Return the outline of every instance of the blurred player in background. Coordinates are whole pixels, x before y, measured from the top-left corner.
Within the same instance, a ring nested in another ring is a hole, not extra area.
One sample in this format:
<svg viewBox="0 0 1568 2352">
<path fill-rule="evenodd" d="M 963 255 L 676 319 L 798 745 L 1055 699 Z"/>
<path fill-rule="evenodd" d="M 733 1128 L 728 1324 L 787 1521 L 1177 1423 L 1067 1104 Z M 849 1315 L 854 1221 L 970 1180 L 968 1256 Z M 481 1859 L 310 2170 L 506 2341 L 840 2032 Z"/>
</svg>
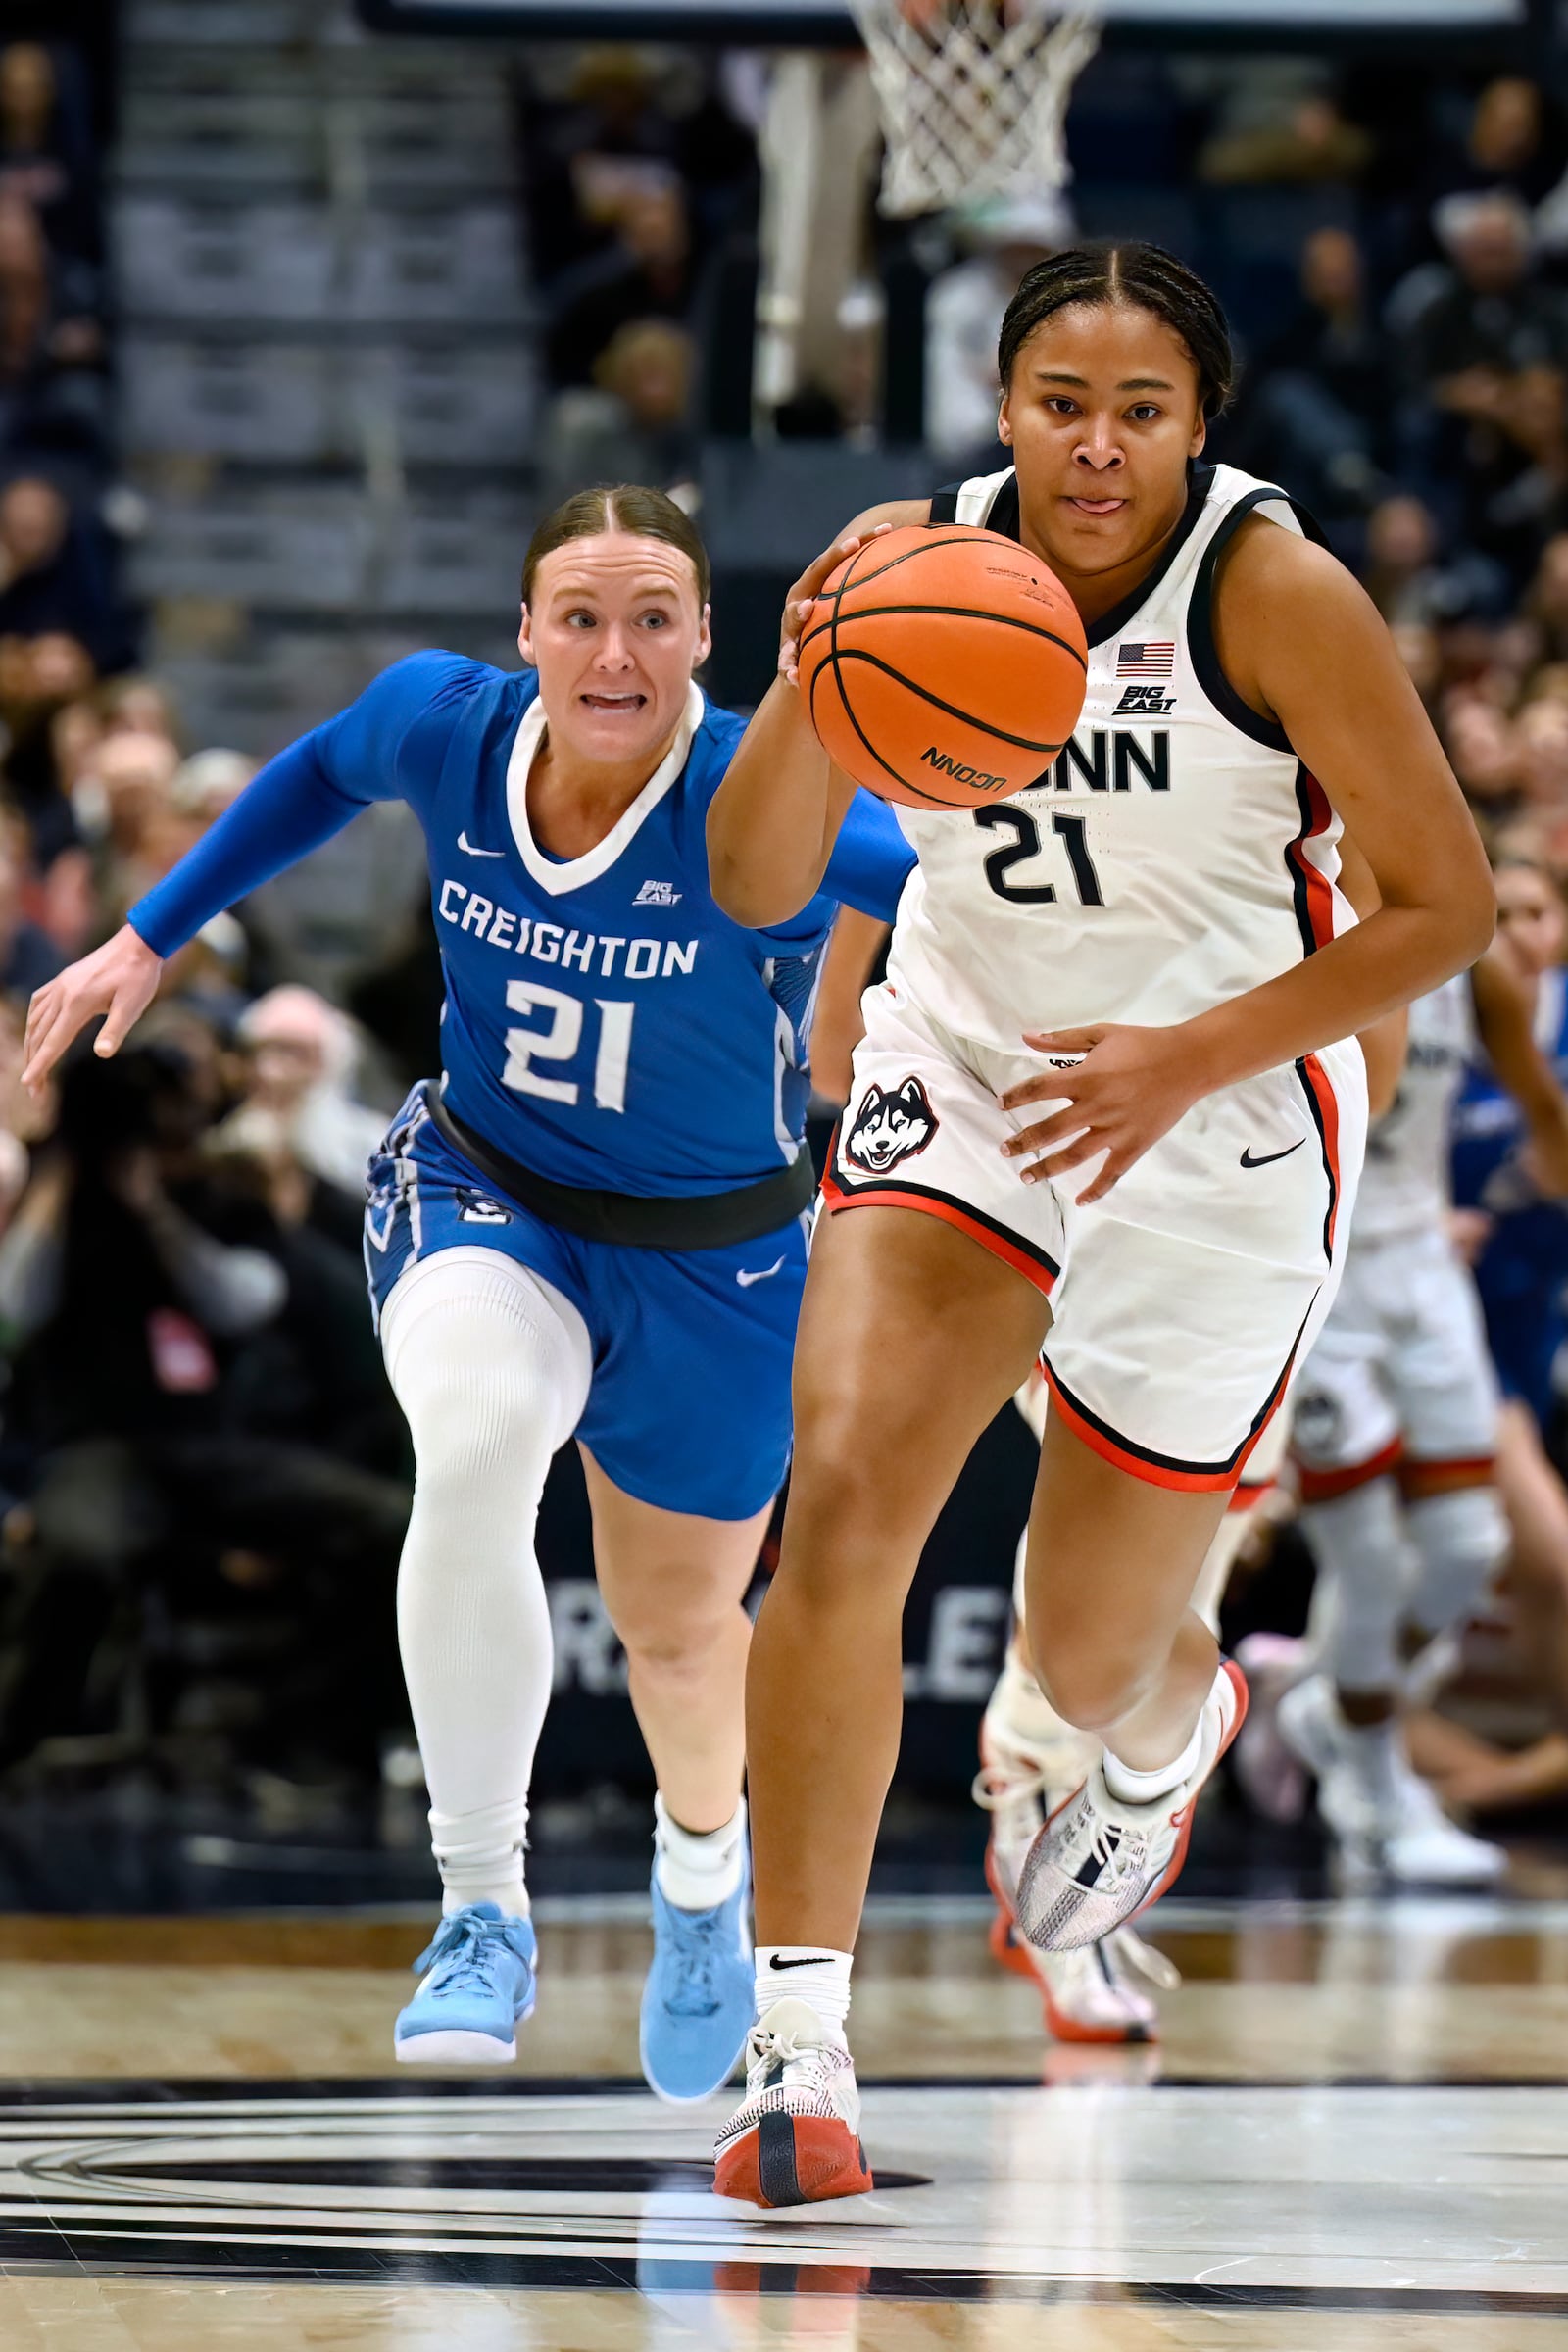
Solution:
<svg viewBox="0 0 1568 2352">
<path fill-rule="evenodd" d="M 1306 1537 L 1317 1566 L 1306 1672 L 1290 1684 L 1290 1652 L 1272 1644 L 1245 1768 L 1251 1794 L 1268 1802 L 1262 1756 L 1274 1707 L 1283 1743 L 1317 1777 L 1318 1802 L 1348 1875 L 1425 1884 L 1487 1884 L 1504 1869 L 1504 1854 L 1454 1825 L 1406 1756 L 1399 1716 L 1412 1698 L 1430 1697 L 1452 1671 L 1458 1633 L 1478 1609 L 1509 1552 L 1509 1529 L 1494 1477 L 1500 1396 L 1474 1283 L 1448 1233 L 1449 1120 L 1467 1068 L 1481 1055 L 1517 1106 L 1534 1181 L 1557 1197 L 1568 1193 L 1568 1102 L 1533 1033 L 1533 988 L 1506 937 L 1499 937 L 1472 970 L 1412 1004 L 1405 1068 L 1392 1108 L 1371 1127 L 1343 1287 L 1295 1393 L 1293 1434 Z"/>
<path fill-rule="evenodd" d="M 588 1482 L 599 1583 L 628 1658 L 631 1697 L 656 1769 L 655 1957 L 641 2006 L 642 2064 L 654 2088 L 676 2100 L 706 2096 L 734 2068 L 752 2016 L 743 1768 L 744 1596 L 790 1448 L 789 1380 L 813 1179 L 803 1145 L 806 1023 L 837 896 L 888 917 L 911 859 L 888 810 L 860 795 L 814 897 L 784 924 L 748 931 L 719 911 L 709 893 L 703 820 L 744 730 L 693 682 L 709 651 L 709 564 L 696 530 L 662 492 L 625 487 L 574 496 L 539 526 L 523 565 L 522 675 L 429 652 L 396 664 L 349 710 L 278 756 L 111 940 L 33 999 L 26 1078 L 37 1085 L 89 1019 L 106 1015 L 96 1051 L 112 1054 L 155 994 L 162 963 L 214 913 L 330 838 L 372 799 L 407 799 L 424 826 L 445 981 L 441 1085 L 414 1089 L 370 1166 L 365 1251 L 389 1376 L 414 1435 L 417 1481 L 397 1596 L 404 1666 L 429 1791 L 445 1906 L 416 1995 L 396 2022 L 400 2060 L 488 2063 L 515 2056 L 514 2028 L 534 2007 L 536 1953 L 523 1867 L 529 1776 L 551 1688 L 552 1638 L 533 1532 L 551 1455 L 575 1433 Z"/>
<path fill-rule="evenodd" d="M 1079 737 L 1034 792 L 1074 795 L 1076 857 L 1015 801 L 1016 858 L 957 814 L 900 812 L 921 861 L 901 903 L 887 983 L 875 994 L 825 1192 L 833 1214 L 818 1237 L 796 1363 L 797 1457 L 780 1565 L 760 1619 L 748 1683 L 748 1749 L 758 1869 L 759 2002 L 745 2100 L 718 2139 L 718 2187 L 770 2205 L 851 2193 L 868 2186 L 846 2028 L 854 1939 L 900 1729 L 902 1610 L 923 1540 L 976 1438 L 1042 1354 L 1052 1392 L 1031 1528 L 1027 1628 L 1035 1666 L 1058 1714 L 1104 1744 L 1080 1790 L 1040 1833 L 1018 1881 L 1022 1933 L 1049 1950 L 1092 1944 L 1155 1897 L 1182 1867 L 1195 1800 L 1240 1722 L 1246 1688 L 1190 1601 L 1230 1493 L 1333 1298 L 1361 1153 L 1366 1075 L 1355 1034 L 1475 958 L 1493 932 L 1494 895 L 1478 837 L 1416 696 L 1370 603 L 1272 487 L 1198 462 L 1233 378 L 1229 334 L 1212 293 L 1167 253 L 1132 246 L 1062 253 L 1027 273 L 1003 324 L 1001 427 L 1016 465 L 940 500 L 872 511 L 803 577 L 787 613 L 783 667 L 709 814 L 714 893 L 739 920 L 782 920 L 817 887 L 848 790 L 797 756 L 808 726 L 791 683 L 801 607 L 869 529 L 933 519 L 990 525 L 1041 555 L 1073 595 L 1090 636 L 1089 697 Z M 855 1153 L 859 1129 L 917 1084 L 926 1106 L 888 1172 Z M 1144 785 L 1110 790 L 1085 739 L 1119 728 L 1156 733 Z M 1360 925 L 1335 886 L 1342 815 L 1371 868 L 1381 904 Z"/>
</svg>

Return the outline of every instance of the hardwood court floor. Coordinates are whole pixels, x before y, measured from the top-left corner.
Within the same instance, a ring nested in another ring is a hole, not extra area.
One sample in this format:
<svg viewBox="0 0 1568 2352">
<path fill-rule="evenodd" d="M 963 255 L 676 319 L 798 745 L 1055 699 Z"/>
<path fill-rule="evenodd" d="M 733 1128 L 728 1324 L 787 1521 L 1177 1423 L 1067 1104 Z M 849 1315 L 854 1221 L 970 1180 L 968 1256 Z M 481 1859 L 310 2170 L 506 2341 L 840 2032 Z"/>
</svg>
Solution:
<svg viewBox="0 0 1568 2352">
<path fill-rule="evenodd" d="M 661 2108 L 633 2081 L 636 1998 L 647 1943 L 633 1904 L 542 1915 L 543 1991 L 516 2069 L 474 2078 L 392 2069 L 387 2039 L 422 1923 L 336 1916 L 199 1921 L 0 1919 L 0 2345 L 14 2352 L 196 2352 L 196 2347 L 376 2347 L 376 2352 L 895 2351 L 948 2344 L 987 2352 L 1532 2352 L 1568 2343 L 1568 1905 L 1495 1900 L 1198 1905 L 1164 1905 L 1156 1937 L 1186 1973 L 1156 2052 L 1047 2051 L 1030 1989 L 990 1967 L 979 1906 L 883 1906 L 858 1963 L 855 2034 L 867 2089 L 864 2137 L 882 2181 L 870 2198 L 772 2217 L 718 2203 L 705 2186 L 714 2109 Z"/>
</svg>

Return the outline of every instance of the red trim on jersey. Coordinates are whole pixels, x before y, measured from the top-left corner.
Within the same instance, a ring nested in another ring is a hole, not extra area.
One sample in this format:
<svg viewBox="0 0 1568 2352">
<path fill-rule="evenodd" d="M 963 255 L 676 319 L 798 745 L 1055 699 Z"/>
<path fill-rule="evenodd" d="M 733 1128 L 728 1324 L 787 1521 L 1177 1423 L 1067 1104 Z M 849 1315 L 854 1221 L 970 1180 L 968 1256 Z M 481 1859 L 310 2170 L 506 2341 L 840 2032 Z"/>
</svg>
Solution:
<svg viewBox="0 0 1568 2352">
<path fill-rule="evenodd" d="M 1034 1286 L 1049 1298 L 1057 1273 L 1021 1242 L 1015 1241 L 956 1201 L 922 1189 L 870 1185 L 848 1191 L 836 1184 L 830 1166 L 823 1176 L 820 1189 L 824 1204 L 831 1214 L 869 1205 L 899 1207 L 932 1216 L 974 1239 L 986 1250 L 1023 1275 Z"/>
<path fill-rule="evenodd" d="M 1398 1469 L 1402 1454 L 1402 1441 L 1396 1437 L 1371 1457 L 1356 1464 L 1333 1470 L 1314 1469 L 1297 1457 L 1300 1497 L 1303 1504 L 1331 1501 Z"/>
<path fill-rule="evenodd" d="M 1298 795 L 1302 810 L 1302 829 L 1287 848 L 1287 858 L 1297 879 L 1299 909 L 1308 953 L 1329 943 L 1334 937 L 1334 887 L 1307 854 L 1307 844 L 1325 834 L 1333 822 L 1333 810 L 1319 782 L 1302 763 L 1298 772 Z"/>
<path fill-rule="evenodd" d="M 1330 1203 L 1325 1224 L 1325 1252 L 1332 1258 L 1341 1194 L 1338 1102 L 1333 1085 L 1316 1054 L 1308 1054 L 1298 1065 L 1309 1089 L 1318 1113 L 1324 1161 L 1330 1184 Z"/>
</svg>

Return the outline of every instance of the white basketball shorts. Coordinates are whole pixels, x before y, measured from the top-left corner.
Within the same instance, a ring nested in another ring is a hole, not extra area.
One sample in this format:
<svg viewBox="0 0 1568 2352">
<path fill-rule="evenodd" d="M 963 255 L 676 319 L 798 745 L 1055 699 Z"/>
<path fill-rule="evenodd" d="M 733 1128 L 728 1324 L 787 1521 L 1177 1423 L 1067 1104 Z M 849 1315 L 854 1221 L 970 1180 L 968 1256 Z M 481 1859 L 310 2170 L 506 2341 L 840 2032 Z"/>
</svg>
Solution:
<svg viewBox="0 0 1568 2352">
<path fill-rule="evenodd" d="M 1054 1412 L 1093 1449 L 1141 1479 L 1177 1490 L 1226 1492 L 1234 1488 L 1329 1310 L 1347 1240 L 1366 1125 L 1364 1063 L 1355 1043 L 1345 1044 L 1201 1100 L 1100 1202 L 1081 1208 L 1073 1196 L 1093 1168 L 1027 1185 L 1000 1149 L 1009 1136 L 1045 1114 L 1044 1104 L 1008 1114 L 999 1097 L 1044 1065 L 1039 1054 L 1003 1054 L 952 1037 L 911 1002 L 899 982 L 868 991 L 852 1091 L 823 1179 L 824 1205 L 834 1213 L 874 1204 L 926 1212 L 964 1232 L 1050 1296 L 1053 1322 L 1041 1356 Z"/>
<path fill-rule="evenodd" d="M 1473 1280 L 1442 1231 L 1434 1226 L 1381 1240 L 1352 1243 L 1339 1295 L 1301 1372 L 1294 1396 L 1293 1450 L 1300 1469 L 1303 1500 L 1323 1500 L 1400 1465 L 1458 1476 L 1485 1474 L 1495 1453 L 1499 1396 Z"/>
</svg>

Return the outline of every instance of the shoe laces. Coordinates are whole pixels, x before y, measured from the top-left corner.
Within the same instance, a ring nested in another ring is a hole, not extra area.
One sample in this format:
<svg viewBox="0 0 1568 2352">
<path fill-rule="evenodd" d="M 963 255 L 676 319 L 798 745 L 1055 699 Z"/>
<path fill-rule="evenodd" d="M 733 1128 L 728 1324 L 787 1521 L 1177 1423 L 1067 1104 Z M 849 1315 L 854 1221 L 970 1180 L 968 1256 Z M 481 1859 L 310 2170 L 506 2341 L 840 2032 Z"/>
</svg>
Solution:
<svg viewBox="0 0 1568 2352">
<path fill-rule="evenodd" d="M 686 1911 L 665 1902 L 664 1911 L 668 1936 L 679 1966 L 680 1984 L 663 2005 L 672 2014 L 686 2016 L 710 2016 L 720 2006 L 715 1977 L 723 1906 L 699 1912 Z"/>
<path fill-rule="evenodd" d="M 1011 1804 L 1044 1795 L 1048 1787 L 1048 1771 L 1044 1762 L 1018 1756 L 993 1757 L 984 1760 L 971 1785 L 972 1800 L 983 1809 L 997 1814 Z"/>
<path fill-rule="evenodd" d="M 1151 1841 L 1147 1831 L 1131 1828 L 1117 1820 L 1101 1818 L 1097 1821 L 1086 1858 L 1100 1865 L 1094 1881 L 1094 1891 L 1113 1893 L 1145 1874 Z"/>
<path fill-rule="evenodd" d="M 787 2099 L 832 2100 L 833 2086 L 842 2067 L 848 2064 L 847 2054 L 836 2044 L 815 2039 L 799 2040 L 796 2030 L 771 2028 L 760 2023 L 753 2027 L 747 2041 L 747 2082 L 749 2098 L 764 2097 L 769 2105 L 781 2104 Z"/>
<path fill-rule="evenodd" d="M 1114 1963 L 1141 1977 L 1156 1989 L 1169 1992 L 1179 1989 L 1182 1984 L 1181 1972 L 1166 1954 L 1147 1942 L 1129 1928 L 1123 1926 L 1113 1931 L 1105 1940 L 1108 1955 Z"/>
<path fill-rule="evenodd" d="M 527 1922 L 514 1916 L 485 1921 L 470 1906 L 444 1918 L 429 1945 L 414 1964 L 416 1974 L 445 1966 L 445 1985 L 463 1979 L 476 1979 L 488 1993 L 496 1988 L 496 1972 L 503 1955 L 526 1963 L 530 1957 L 524 1937 Z"/>
</svg>

